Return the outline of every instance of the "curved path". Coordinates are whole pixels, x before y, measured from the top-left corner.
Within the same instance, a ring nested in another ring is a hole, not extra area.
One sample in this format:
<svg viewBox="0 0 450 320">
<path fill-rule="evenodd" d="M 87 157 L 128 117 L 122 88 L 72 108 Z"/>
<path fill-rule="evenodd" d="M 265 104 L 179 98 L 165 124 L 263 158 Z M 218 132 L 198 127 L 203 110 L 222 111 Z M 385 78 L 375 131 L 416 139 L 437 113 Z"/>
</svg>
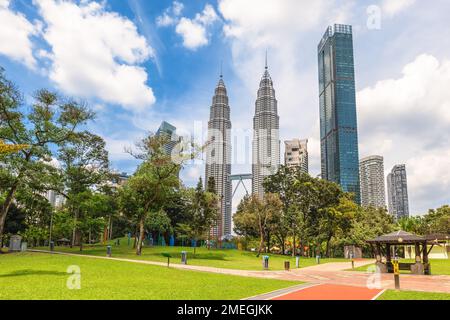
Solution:
<svg viewBox="0 0 450 320">
<path fill-rule="evenodd" d="M 219 268 L 177 264 L 170 264 L 170 268 L 241 276 L 306 282 L 310 285 L 330 285 L 345 286 L 341 290 L 348 289 L 347 287 L 365 288 L 369 290 L 376 290 L 395 289 L 394 278 L 392 274 L 378 274 L 366 272 L 344 271 L 352 268 L 350 262 L 342 262 L 340 263 L 329 263 L 287 271 L 255 271 L 239 270 Z M 429 276 L 413 275 L 401 275 L 401 289 L 411 291 L 420 291 L 450 293 L 450 276 L 444 275 Z M 82 257 L 96 259 L 103 259 L 151 265 L 163 266 L 167 266 L 166 263 L 150 261 L 106 257 L 64 253 L 35 250 L 28 250 L 32 252 L 48 253 Z M 373 264 L 374 260 L 358 260 L 354 262 L 356 268 L 361 266 Z"/>
</svg>

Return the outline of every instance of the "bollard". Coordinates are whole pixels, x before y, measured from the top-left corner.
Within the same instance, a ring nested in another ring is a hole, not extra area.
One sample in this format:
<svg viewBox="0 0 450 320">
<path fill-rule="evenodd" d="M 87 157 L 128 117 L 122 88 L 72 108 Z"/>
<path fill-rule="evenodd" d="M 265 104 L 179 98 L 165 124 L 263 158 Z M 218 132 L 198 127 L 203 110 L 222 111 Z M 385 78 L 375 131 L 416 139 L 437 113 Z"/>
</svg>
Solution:
<svg viewBox="0 0 450 320">
<path fill-rule="evenodd" d="M 290 261 L 285 261 L 284 265 L 285 267 L 285 271 L 290 271 Z"/>
<path fill-rule="evenodd" d="M 187 253 L 186 251 L 182 251 L 181 254 L 181 263 L 185 265 L 187 265 Z"/>
<path fill-rule="evenodd" d="M 109 246 L 107 246 L 107 257 L 111 257 L 112 255 L 112 248 L 109 244 Z"/>
<path fill-rule="evenodd" d="M 263 256 L 263 268 L 264 270 L 268 270 L 269 268 L 269 256 Z"/>
<path fill-rule="evenodd" d="M 354 262 L 354 260 L 351 261 L 352 265 L 352 269 L 356 268 L 355 267 Z"/>
<path fill-rule="evenodd" d="M 296 256 L 296 268 L 300 268 L 300 256 Z"/>
<path fill-rule="evenodd" d="M 316 263 L 319 264 L 320 264 L 320 257 L 321 259 L 320 255 L 317 255 L 316 258 Z"/>
<path fill-rule="evenodd" d="M 52 240 L 50 243 L 50 251 L 53 252 L 54 250 L 54 243 Z"/>
<path fill-rule="evenodd" d="M 397 259 L 395 259 L 393 263 L 394 277 L 395 284 L 395 288 L 396 290 L 400 290 L 400 278 L 399 263 Z"/>
</svg>

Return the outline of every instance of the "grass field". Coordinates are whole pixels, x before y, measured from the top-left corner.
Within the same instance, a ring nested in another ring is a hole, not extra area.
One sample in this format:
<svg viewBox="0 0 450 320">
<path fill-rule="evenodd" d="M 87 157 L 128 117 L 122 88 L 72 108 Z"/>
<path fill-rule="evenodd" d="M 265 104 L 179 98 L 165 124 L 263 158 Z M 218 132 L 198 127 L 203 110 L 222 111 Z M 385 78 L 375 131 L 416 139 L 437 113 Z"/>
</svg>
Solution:
<svg viewBox="0 0 450 320">
<path fill-rule="evenodd" d="M 431 267 L 431 273 L 434 275 L 450 275 L 450 260 L 440 260 L 430 259 Z M 372 267 L 375 265 L 368 265 L 358 268 L 354 268 L 356 269 L 352 271 L 367 271 L 368 267 Z M 415 262 L 412 260 L 402 260 L 399 262 L 411 263 Z M 408 274 L 411 272 L 405 271 L 401 271 L 401 273 Z"/>
<path fill-rule="evenodd" d="M 450 300 L 450 294 L 444 293 L 417 292 L 411 291 L 403 291 L 387 290 L 384 294 L 380 296 L 377 300 Z"/>
<path fill-rule="evenodd" d="M 135 251 L 132 247 L 127 245 L 127 239 L 121 239 L 121 246 L 112 246 L 112 251 L 113 257 L 122 258 L 144 260 L 162 262 L 166 262 L 167 260 L 162 253 L 168 253 L 172 255 L 172 263 L 181 263 L 181 251 L 188 251 L 188 264 L 192 265 L 245 270 L 262 270 L 262 257 L 256 257 L 256 253 L 236 250 L 221 250 L 202 248 L 197 248 L 194 257 L 194 249 L 189 247 L 162 247 L 156 246 L 143 248 L 142 256 L 136 256 Z M 269 264 L 270 270 L 283 270 L 285 261 L 291 261 L 291 268 L 295 268 L 295 258 L 284 256 L 270 255 Z M 84 246 L 81 254 L 100 256 L 106 256 L 106 247 L 102 245 L 95 245 L 93 246 Z M 300 258 L 300 267 L 306 267 L 316 264 L 316 260 L 309 258 Z M 55 251 L 76 253 L 80 253 L 79 248 L 57 247 Z M 343 259 L 322 259 L 320 263 L 335 262 L 344 262 L 349 260 Z M 40 248 L 38 249 L 48 250 L 48 248 Z"/>
<path fill-rule="evenodd" d="M 34 253 L 21 253 L 19 254 L 8 254 L 0 256 L 0 299 L 37 300 L 79 300 L 89 299 L 108 300 L 112 299 L 123 300 L 148 300 L 186 300 L 197 299 L 201 300 L 234 299 L 240 299 L 299 284 L 298 282 L 263 279 L 257 279 L 242 277 L 172 269 L 161 267 L 123 262 Z M 66 270 L 72 265 L 79 266 L 81 271 L 81 290 L 69 290 L 66 285 L 69 275 Z"/>
</svg>

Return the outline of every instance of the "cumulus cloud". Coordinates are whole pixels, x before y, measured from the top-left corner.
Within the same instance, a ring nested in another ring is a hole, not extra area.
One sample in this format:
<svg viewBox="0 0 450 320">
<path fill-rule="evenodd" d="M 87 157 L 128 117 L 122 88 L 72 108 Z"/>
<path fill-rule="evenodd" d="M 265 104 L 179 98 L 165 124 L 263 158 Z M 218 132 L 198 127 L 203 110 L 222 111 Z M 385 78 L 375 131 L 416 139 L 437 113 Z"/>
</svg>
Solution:
<svg viewBox="0 0 450 320">
<path fill-rule="evenodd" d="M 196 16 L 192 19 L 185 17 L 180 17 L 181 13 L 183 9 L 183 5 L 177 2 L 174 2 L 171 8 L 166 9 L 162 16 L 157 17 L 157 25 L 162 27 L 175 25 L 175 32 L 183 38 L 183 46 L 188 49 L 195 50 L 203 46 L 208 45 L 210 36 L 208 33 L 208 27 L 212 25 L 215 22 L 219 20 L 219 18 L 213 6 L 209 4 L 206 4 L 202 12 L 196 14 Z"/>
<path fill-rule="evenodd" d="M 0 53 L 16 61 L 23 63 L 30 68 L 34 69 L 36 66 L 36 61 L 33 55 L 33 45 L 31 39 L 31 37 L 38 34 L 39 28 L 33 24 L 21 13 L 13 11 L 10 7 L 10 0 L 0 0 Z"/>
<path fill-rule="evenodd" d="M 104 2 L 99 2 L 86 0 L 78 3 L 67 1 L 43 0 L 34 0 L 44 21 L 43 37 L 50 47 L 50 52 L 41 52 L 39 56 L 48 57 L 51 63 L 49 75 L 56 85 L 69 94 L 86 98 L 98 98 L 106 102 L 120 105 L 130 110 L 137 111 L 143 110 L 154 103 L 155 99 L 152 89 L 147 86 L 148 74 L 140 64 L 153 57 L 153 51 L 144 37 L 140 35 L 134 23 L 114 12 L 107 11 Z"/>
<path fill-rule="evenodd" d="M 385 156 L 387 172 L 396 164 L 406 164 L 409 182 L 409 193 L 413 214 L 424 213 L 427 209 L 449 202 L 448 192 L 450 188 L 450 90 L 450 60 L 444 60 L 440 61 L 432 55 L 422 54 L 403 68 L 401 77 L 393 79 L 387 79 L 379 81 L 373 86 L 361 90 L 357 95 L 359 110 L 359 119 L 361 155 L 380 154 Z"/>
<path fill-rule="evenodd" d="M 394 16 L 408 8 L 412 6 L 417 1 L 415 0 L 383 0 L 382 4 L 382 8 L 383 12 L 390 16 Z"/>
<path fill-rule="evenodd" d="M 177 1 L 174 1 L 171 7 L 167 8 L 162 15 L 157 17 L 156 22 L 157 26 L 161 27 L 165 27 L 175 25 L 184 8 L 183 4 Z"/>
</svg>

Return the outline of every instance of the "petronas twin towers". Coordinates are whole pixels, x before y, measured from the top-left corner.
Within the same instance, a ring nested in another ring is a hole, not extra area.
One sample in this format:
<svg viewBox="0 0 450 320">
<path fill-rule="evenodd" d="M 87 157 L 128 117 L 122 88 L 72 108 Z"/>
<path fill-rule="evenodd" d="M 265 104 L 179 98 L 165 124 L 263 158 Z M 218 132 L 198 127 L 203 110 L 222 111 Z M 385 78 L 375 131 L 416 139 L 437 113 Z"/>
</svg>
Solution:
<svg viewBox="0 0 450 320">
<path fill-rule="evenodd" d="M 232 233 L 232 182 L 230 178 L 231 174 L 231 128 L 229 99 L 222 75 L 221 74 L 213 99 L 208 126 L 208 146 L 206 152 L 206 183 L 213 177 L 215 184 L 215 188 L 220 200 L 220 212 L 216 226 L 212 231 L 212 236 L 222 239 L 229 237 Z M 280 165 L 279 119 L 273 82 L 269 73 L 266 58 L 266 66 L 257 95 L 253 125 L 254 131 L 252 152 L 253 156 L 252 165 L 252 193 L 261 198 L 264 194 L 263 182 L 265 177 L 275 173 Z"/>
</svg>

